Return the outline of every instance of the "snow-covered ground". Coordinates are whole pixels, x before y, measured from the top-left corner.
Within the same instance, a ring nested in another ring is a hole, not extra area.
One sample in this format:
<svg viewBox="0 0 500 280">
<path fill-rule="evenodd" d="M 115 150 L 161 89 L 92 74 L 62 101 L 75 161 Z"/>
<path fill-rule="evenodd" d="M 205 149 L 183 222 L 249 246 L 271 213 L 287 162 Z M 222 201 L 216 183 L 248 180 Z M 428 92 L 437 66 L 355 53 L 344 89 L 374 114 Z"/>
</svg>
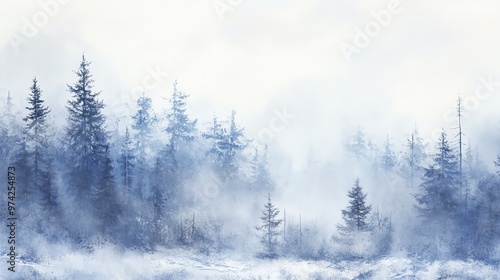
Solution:
<svg viewBox="0 0 500 280">
<path fill-rule="evenodd" d="M 341 262 L 335 263 L 324 261 L 312 261 L 280 259 L 270 261 L 241 256 L 218 255 L 206 256 L 183 250 L 175 249 L 162 249 L 153 254 L 132 251 L 120 252 L 109 247 L 102 247 L 91 254 L 75 253 L 69 253 L 38 263 L 32 263 L 22 262 L 18 264 L 18 271 L 14 273 L 7 271 L 5 267 L 0 274 L 2 279 L 181 279 L 500 279 L 499 268 L 494 266 L 472 261 L 468 262 L 457 261 L 437 262 L 429 262 L 415 261 L 405 258 L 387 258 L 371 262 Z M 5 263 L 6 259 L 2 255 L 1 262 Z"/>
</svg>

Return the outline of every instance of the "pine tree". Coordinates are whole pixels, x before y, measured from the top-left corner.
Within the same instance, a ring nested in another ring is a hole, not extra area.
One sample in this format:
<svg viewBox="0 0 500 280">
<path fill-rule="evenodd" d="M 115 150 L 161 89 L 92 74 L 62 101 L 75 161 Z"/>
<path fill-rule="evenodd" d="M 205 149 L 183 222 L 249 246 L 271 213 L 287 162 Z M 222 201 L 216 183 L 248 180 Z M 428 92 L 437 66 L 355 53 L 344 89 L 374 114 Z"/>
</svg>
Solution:
<svg viewBox="0 0 500 280">
<path fill-rule="evenodd" d="M 33 78 L 33 84 L 30 88 L 31 92 L 27 99 L 30 106 L 26 108 L 29 114 L 23 120 L 26 124 L 25 128 L 27 161 L 30 167 L 25 171 L 30 173 L 29 185 L 35 189 L 35 193 L 40 196 L 40 202 L 44 208 L 53 210 L 55 207 L 55 200 L 52 183 L 52 174 L 51 167 L 53 158 L 50 154 L 48 131 L 47 116 L 50 112 L 49 108 L 44 105 L 44 101 L 41 97 L 42 92 L 38 86 L 36 78 Z"/>
<path fill-rule="evenodd" d="M 406 164 L 405 168 L 406 167 L 409 169 L 410 185 L 412 188 L 414 185 L 414 179 L 422 170 L 422 166 L 425 162 L 427 158 L 426 150 L 426 146 L 423 142 L 423 140 L 420 136 L 416 124 L 414 129 L 409 139 L 407 139 L 407 152 L 403 159 Z"/>
<path fill-rule="evenodd" d="M 101 111 L 105 105 L 98 98 L 101 92 L 93 92 L 94 81 L 89 70 L 90 63 L 82 55 L 82 60 L 78 69 L 75 73 L 79 80 L 72 86 L 68 85 L 68 89 L 73 98 L 68 102 L 67 108 L 69 115 L 66 130 L 66 140 L 68 155 L 68 163 L 70 170 L 68 181 L 75 190 L 75 194 L 82 204 L 90 202 L 94 210 L 99 212 L 96 216 L 100 217 L 101 230 L 105 230 L 104 225 L 112 223 L 113 214 L 117 212 L 113 177 L 111 160 L 109 154 L 108 134 L 105 130 L 105 118 Z"/>
<path fill-rule="evenodd" d="M 221 162 L 223 157 L 223 152 L 221 148 L 221 144 L 224 138 L 225 131 L 215 115 L 214 113 L 212 122 L 206 132 L 202 134 L 204 138 L 212 142 L 210 148 L 207 152 L 207 156 L 211 157 L 213 161 L 217 162 Z"/>
<path fill-rule="evenodd" d="M 352 136 L 349 143 L 347 143 L 347 150 L 351 152 L 354 156 L 358 162 L 365 161 L 368 157 L 369 147 L 369 143 L 362 128 L 358 127 L 356 134 Z"/>
<path fill-rule="evenodd" d="M 387 135 L 386 141 L 384 149 L 384 153 L 382 156 L 382 165 L 383 169 L 387 171 L 393 169 L 396 164 L 396 156 L 394 151 L 393 150 L 392 144 L 389 139 L 389 136 Z"/>
<path fill-rule="evenodd" d="M 154 113 L 151 106 L 152 104 L 152 99 L 143 94 L 137 101 L 137 112 L 132 116 L 133 142 L 133 147 L 135 159 L 135 163 L 134 174 L 140 174 L 143 176 L 142 180 L 136 182 L 133 186 L 134 193 L 146 200 L 151 184 L 152 171 L 154 163 L 153 160 L 156 155 L 154 145 L 154 141 L 152 137 L 153 132 L 157 125 L 158 119 Z"/>
<path fill-rule="evenodd" d="M 169 146 L 169 153 L 172 158 L 174 165 L 177 165 L 176 153 L 179 147 L 180 143 L 185 142 L 190 142 L 194 140 L 196 129 L 196 124 L 197 120 L 191 121 L 188 116 L 186 112 L 186 99 L 189 95 L 177 90 L 177 80 L 174 83 L 174 89 L 171 97 L 169 101 L 171 105 L 170 111 L 167 116 L 168 124 L 166 130 L 170 137 Z"/>
<path fill-rule="evenodd" d="M 254 156 L 251 161 L 251 178 L 252 184 L 255 190 L 266 191 L 271 191 L 273 187 L 273 183 L 271 175 L 269 171 L 268 163 L 267 158 L 267 144 L 264 149 L 263 156 L 259 155 L 258 149 L 256 147 Z"/>
<path fill-rule="evenodd" d="M 416 195 L 416 199 L 419 205 L 418 208 L 423 216 L 429 218 L 434 218 L 456 214 L 459 207 L 460 198 L 459 189 L 459 173 L 458 164 L 455 153 L 449 145 L 446 138 L 446 134 L 443 130 L 439 138 L 438 147 L 438 151 L 434 157 L 434 163 L 425 170 L 423 181 L 421 185 L 422 191 L 420 194 Z"/>
<path fill-rule="evenodd" d="M 278 218 L 280 211 L 272 204 L 270 194 L 268 194 L 268 203 L 265 205 L 260 218 L 263 225 L 255 227 L 257 231 L 261 233 L 260 243 L 263 245 L 264 249 L 262 256 L 269 258 L 274 258 L 277 256 L 277 252 L 276 252 L 278 244 L 277 236 L 279 236 L 281 231 L 279 227 L 284 220 Z"/>
<path fill-rule="evenodd" d="M 131 194 L 131 187 L 133 183 L 133 176 L 134 162 L 135 156 L 132 149 L 132 142 L 128 127 L 126 127 L 125 137 L 124 137 L 122 145 L 118 162 L 120 167 L 120 174 L 124 188 L 125 193 L 125 197 L 128 199 Z"/>
<path fill-rule="evenodd" d="M 457 155 L 448 143 L 444 129 L 443 129 L 437 143 L 437 151 L 433 158 L 433 162 L 424 172 L 423 181 L 420 185 L 421 190 L 415 197 L 418 204 L 417 209 L 421 217 L 423 218 L 421 227 L 424 238 L 429 242 L 427 252 L 432 257 L 438 258 L 451 255 L 462 257 L 467 254 L 468 240 L 468 229 L 463 228 L 464 220 L 462 201 L 460 190 L 461 183 Z"/>
<path fill-rule="evenodd" d="M 229 128 L 220 143 L 220 148 L 223 154 L 222 157 L 222 168 L 228 176 L 232 176 L 238 172 L 237 157 L 242 150 L 248 146 L 249 142 L 244 135 L 244 128 L 240 128 L 236 125 L 235 116 L 236 112 L 233 110 L 230 117 Z"/>
<path fill-rule="evenodd" d="M 135 148 L 137 152 L 137 159 L 140 164 L 145 164 L 147 157 L 150 140 L 153 129 L 157 121 L 157 118 L 153 112 L 151 106 L 152 102 L 152 98 L 146 97 L 144 93 L 137 101 L 137 105 L 138 109 L 135 115 L 132 117 L 133 121 L 132 128 L 135 132 L 134 143 L 135 141 Z"/>
<path fill-rule="evenodd" d="M 344 210 L 342 210 L 342 217 L 344 221 L 345 225 L 339 225 L 338 228 L 342 233 L 347 234 L 351 232 L 356 232 L 365 231 L 369 230 L 367 218 L 371 210 L 371 205 L 366 205 L 366 200 L 367 194 L 363 193 L 363 190 L 359 183 L 359 179 L 356 179 L 353 188 L 349 191 L 348 196 L 350 198 L 348 207 Z"/>
</svg>

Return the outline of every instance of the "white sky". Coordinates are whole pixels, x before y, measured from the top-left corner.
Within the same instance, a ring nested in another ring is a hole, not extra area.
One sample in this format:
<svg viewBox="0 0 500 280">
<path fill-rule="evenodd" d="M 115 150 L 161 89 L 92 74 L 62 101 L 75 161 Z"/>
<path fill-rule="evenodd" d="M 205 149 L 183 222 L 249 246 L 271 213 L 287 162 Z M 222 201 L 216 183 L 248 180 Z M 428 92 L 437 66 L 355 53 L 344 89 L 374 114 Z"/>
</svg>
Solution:
<svg viewBox="0 0 500 280">
<path fill-rule="evenodd" d="M 401 12 L 392 16 L 390 23 L 348 62 L 339 47 L 341 43 L 354 44 L 355 27 L 363 29 L 373 18 L 372 13 L 388 8 L 388 0 L 331 1 L 323 0 L 277 0 L 273 1 L 225 0 L 118 1 L 70 0 L 50 16 L 46 25 L 38 26 L 36 34 L 15 48 L 12 43 L 13 34 L 23 36 L 27 21 L 32 23 L 43 19 L 43 3 L 56 1 L 0 0 L 0 93 L 3 100 L 10 89 L 21 109 L 33 76 L 37 76 L 48 103 L 54 111 L 64 116 L 67 98 L 66 83 L 75 83 L 74 73 L 83 52 L 91 62 L 96 86 L 111 111 L 127 112 L 125 103 L 148 75 L 148 69 L 159 69 L 170 76 L 164 77 L 146 93 L 154 98 L 157 109 L 166 107 L 162 98 L 170 94 L 173 80 L 178 79 L 180 89 L 191 94 L 189 110 L 201 123 L 208 122 L 214 112 L 224 119 L 233 108 L 251 138 L 256 138 L 258 133 L 269 126 L 274 110 L 286 109 L 296 117 L 283 131 L 276 134 L 271 146 L 291 157 L 293 167 L 303 168 L 310 155 L 324 162 L 335 158 L 345 137 L 341 133 L 350 133 L 361 124 L 380 146 L 388 133 L 400 146 L 416 122 L 425 138 L 429 138 L 432 130 L 444 127 L 452 134 L 453 123 L 443 117 L 454 104 L 458 94 L 470 99 L 481 78 L 489 75 L 500 82 L 500 16 L 500 2 L 491 0 L 465 1 L 450 0 L 400 1 Z M 485 144 L 481 149 L 488 160 L 500 151 L 495 139 L 500 123 L 497 112 L 500 104 L 500 86 L 491 96 L 480 101 L 477 110 L 469 110 L 470 116 L 464 120 L 465 132 L 475 145 Z M 220 19 L 214 3 L 237 3 Z"/>
</svg>

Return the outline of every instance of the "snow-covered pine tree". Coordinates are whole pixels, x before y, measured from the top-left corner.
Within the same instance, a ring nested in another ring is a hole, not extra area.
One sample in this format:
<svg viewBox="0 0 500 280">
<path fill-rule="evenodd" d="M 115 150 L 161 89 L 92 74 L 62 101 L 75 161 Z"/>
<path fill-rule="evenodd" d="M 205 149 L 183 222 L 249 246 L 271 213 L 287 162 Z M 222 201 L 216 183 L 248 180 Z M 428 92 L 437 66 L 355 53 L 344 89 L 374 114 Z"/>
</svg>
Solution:
<svg viewBox="0 0 500 280">
<path fill-rule="evenodd" d="M 260 217 L 262 225 L 254 227 L 260 234 L 260 242 L 264 249 L 261 256 L 267 258 L 273 258 L 277 257 L 277 252 L 278 242 L 277 238 L 281 233 L 280 225 L 284 221 L 278 218 L 280 211 L 272 203 L 270 194 L 268 194 L 268 201 L 265 205 Z"/>
<path fill-rule="evenodd" d="M 362 188 L 359 182 L 359 178 L 357 178 L 354 185 L 348 193 L 349 200 L 349 204 L 346 209 L 342 210 L 342 217 L 344 221 L 344 225 L 339 225 L 337 226 L 341 233 L 346 235 L 352 232 L 358 232 L 365 231 L 369 230 L 368 222 L 367 218 L 371 210 L 371 205 L 366 205 L 366 200 L 367 194 L 364 193 Z"/>
<path fill-rule="evenodd" d="M 169 144 L 168 149 L 174 166 L 177 166 L 177 162 L 176 153 L 179 148 L 178 146 L 183 142 L 189 142 L 193 141 L 195 137 L 197 119 L 191 121 L 186 112 L 186 99 L 190 96 L 177 90 L 177 81 L 175 81 L 173 85 L 173 92 L 169 101 L 171 105 L 170 110 L 167 116 L 168 124 L 166 131 L 169 135 Z"/>
<path fill-rule="evenodd" d="M 78 70 L 74 72 L 78 78 L 74 85 L 68 85 L 68 90 L 72 95 L 72 99 L 68 101 L 67 109 L 69 114 L 66 130 L 66 140 L 69 172 L 68 177 L 69 184 L 74 188 L 74 192 L 82 206 L 89 202 L 93 210 L 98 212 L 96 216 L 103 218 L 98 222 L 102 225 L 101 230 L 107 225 L 112 223 L 111 219 L 116 212 L 116 201 L 112 171 L 112 166 L 109 151 L 108 135 L 105 129 L 105 118 L 101 111 L 105 105 L 98 99 L 100 92 L 93 92 L 94 81 L 89 69 L 90 64 L 83 55 Z"/>
<path fill-rule="evenodd" d="M 28 183 L 30 188 L 34 188 L 34 192 L 40 205 L 45 209 L 50 210 L 54 210 L 56 206 L 55 196 L 52 185 L 53 177 L 51 169 L 53 159 L 51 155 L 48 131 L 47 116 L 50 112 L 49 108 L 44 105 L 44 101 L 41 96 L 42 92 L 39 87 L 35 77 L 30 88 L 30 93 L 27 99 L 29 104 L 26 108 L 29 114 L 22 120 L 25 122 L 26 152 L 28 168 L 24 172 L 30 173 L 30 177 Z"/>
</svg>

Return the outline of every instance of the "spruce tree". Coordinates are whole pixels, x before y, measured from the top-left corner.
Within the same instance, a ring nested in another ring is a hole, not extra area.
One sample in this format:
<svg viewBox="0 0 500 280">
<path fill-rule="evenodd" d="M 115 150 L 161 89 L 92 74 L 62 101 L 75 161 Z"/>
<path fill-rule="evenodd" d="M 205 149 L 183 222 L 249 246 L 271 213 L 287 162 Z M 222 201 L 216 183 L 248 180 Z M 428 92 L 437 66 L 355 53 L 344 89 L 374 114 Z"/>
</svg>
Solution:
<svg viewBox="0 0 500 280">
<path fill-rule="evenodd" d="M 105 226 L 112 223 L 117 212 L 115 187 L 112 172 L 113 168 L 109 154 L 108 134 L 105 129 L 105 118 L 101 111 L 105 105 L 99 98 L 100 92 L 93 92 L 94 81 L 89 69 L 90 64 L 83 55 L 78 69 L 75 73 L 79 79 L 72 86 L 68 84 L 68 90 L 72 95 L 72 99 L 68 101 L 67 109 L 69 114 L 66 130 L 66 141 L 68 156 L 69 176 L 68 180 L 82 206 L 89 202 L 98 217 L 102 218 L 98 222 L 101 230 L 105 231 Z"/>
<path fill-rule="evenodd" d="M 368 159 L 369 155 L 368 155 L 370 147 L 370 144 L 368 140 L 367 140 L 362 128 L 358 127 L 356 134 L 352 136 L 346 148 L 349 151 L 353 154 L 355 158 L 358 162 L 365 161 Z"/>
<path fill-rule="evenodd" d="M 135 166 L 134 162 L 135 158 L 134 153 L 132 149 L 132 142 L 128 127 L 126 127 L 125 135 L 122 144 L 120 151 L 119 159 L 118 161 L 120 169 L 120 174 L 124 188 L 125 197 L 127 201 L 131 194 L 131 190 L 133 182 L 133 170 Z"/>
<path fill-rule="evenodd" d="M 250 163 L 251 165 L 251 179 L 252 185 L 254 190 L 261 191 L 271 191 L 273 187 L 273 181 L 269 169 L 267 157 L 267 144 L 264 149 L 264 154 L 260 155 L 258 150 L 256 147 L 254 155 Z"/>
<path fill-rule="evenodd" d="M 384 153 L 382 156 L 382 165 L 383 169 L 387 171 L 393 169 L 396 164 L 396 156 L 394 150 L 393 152 L 393 147 L 391 141 L 390 143 L 389 135 L 387 135 L 386 141 L 384 149 Z"/>
<path fill-rule="evenodd" d="M 42 92 L 37 83 L 37 79 L 33 78 L 33 83 L 30 89 L 31 92 L 27 99 L 30 107 L 26 107 L 28 114 L 23 120 L 26 124 L 25 128 L 26 142 L 26 152 L 28 167 L 26 171 L 30 173 L 30 177 L 28 181 L 30 188 L 34 188 L 36 194 L 40 196 L 39 201 L 44 208 L 49 209 L 54 209 L 55 205 L 55 200 L 52 183 L 52 173 L 51 168 L 53 159 L 50 153 L 48 130 L 47 116 L 50 112 L 49 108 L 44 105 L 44 101 L 41 96 Z"/>
<path fill-rule="evenodd" d="M 240 128 L 237 126 L 235 118 L 236 112 L 233 110 L 230 117 L 229 126 L 224 136 L 222 141 L 220 141 L 220 148 L 222 151 L 222 157 L 221 166 L 226 175 L 231 176 L 238 172 L 237 157 L 243 149 L 247 147 L 250 141 L 245 138 L 244 133 L 244 128 Z"/>
<path fill-rule="evenodd" d="M 446 134 L 443 129 L 438 141 L 437 152 L 434 157 L 433 164 L 426 168 L 421 186 L 422 190 L 421 193 L 416 195 L 416 199 L 418 203 L 418 209 L 423 216 L 430 219 L 434 219 L 440 217 L 449 217 L 456 214 L 459 209 L 460 197 L 459 189 L 460 177 L 458 162 L 454 150 L 450 147 L 446 138 Z"/>
<path fill-rule="evenodd" d="M 410 181 L 410 186 L 413 187 L 415 179 L 420 174 L 423 169 L 422 165 L 424 164 L 427 158 L 426 150 L 426 144 L 424 144 L 423 140 L 420 136 L 416 124 L 414 128 L 411 135 L 407 140 L 407 151 L 404 157 L 404 162 L 406 165 L 407 170 L 404 171 L 409 173 Z"/>
<path fill-rule="evenodd" d="M 215 115 L 214 113 L 212 122 L 206 132 L 202 134 L 203 137 L 211 142 L 211 148 L 207 151 L 206 155 L 211 158 L 215 162 L 221 162 L 223 157 L 223 152 L 221 148 L 221 144 L 223 140 L 225 131 Z"/>
<path fill-rule="evenodd" d="M 195 128 L 197 120 L 191 121 L 186 112 L 186 99 L 190 96 L 177 90 L 177 81 L 175 81 L 172 95 L 169 101 L 171 105 L 170 111 L 167 116 L 168 124 L 166 131 L 169 135 L 170 138 L 168 147 L 170 155 L 174 165 L 177 166 L 177 162 L 176 153 L 179 149 L 179 145 L 183 142 L 187 143 L 193 141 L 195 136 L 196 128 Z"/>
<path fill-rule="evenodd" d="M 366 231 L 369 229 L 368 222 L 367 218 L 371 210 L 371 205 L 366 205 L 366 200 L 367 194 L 364 193 L 362 187 L 360 186 L 359 179 L 356 179 L 354 185 L 348 194 L 349 199 L 349 204 L 346 209 L 342 210 L 342 217 L 344 221 L 345 225 L 339 225 L 338 228 L 342 233 L 347 234 L 351 232 L 355 232 Z"/>
<path fill-rule="evenodd" d="M 157 121 L 157 118 L 153 112 L 151 107 L 152 103 L 152 98 L 147 97 L 143 94 L 137 101 L 137 105 L 138 109 L 135 115 L 132 116 L 133 121 L 132 128 L 135 132 L 134 142 L 137 153 L 137 159 L 140 164 L 146 164 L 148 149 L 150 145 L 150 139 L 155 125 Z"/>
<path fill-rule="evenodd" d="M 276 252 L 278 244 L 277 236 L 281 235 L 281 231 L 279 227 L 284 220 L 278 218 L 280 211 L 272 204 L 270 194 L 268 194 L 268 201 L 265 205 L 260 218 L 263 224 L 254 228 L 261 234 L 260 241 L 264 248 L 263 257 L 271 258 L 275 258 L 277 256 L 277 252 Z"/>
</svg>

